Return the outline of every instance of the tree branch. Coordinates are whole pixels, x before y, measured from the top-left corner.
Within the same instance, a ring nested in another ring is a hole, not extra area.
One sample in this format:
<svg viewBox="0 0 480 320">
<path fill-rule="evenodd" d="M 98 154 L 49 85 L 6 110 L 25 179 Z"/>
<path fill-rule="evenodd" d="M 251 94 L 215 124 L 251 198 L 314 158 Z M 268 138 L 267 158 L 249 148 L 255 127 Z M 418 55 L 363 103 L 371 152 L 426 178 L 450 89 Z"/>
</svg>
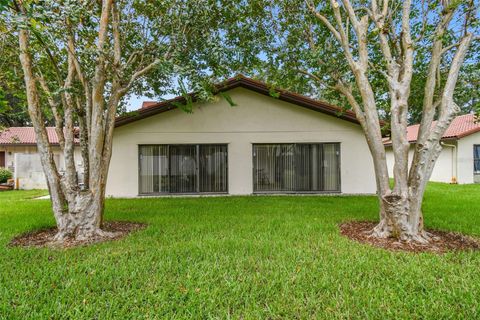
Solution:
<svg viewBox="0 0 480 320">
<path fill-rule="evenodd" d="M 47 101 L 48 101 L 54 117 L 55 121 L 55 128 L 56 132 L 59 142 L 60 147 L 62 150 L 64 149 L 65 141 L 63 129 L 63 119 L 58 109 L 59 104 L 54 98 L 42 74 L 37 75 L 37 81 L 38 81 L 42 89 L 47 96 Z"/>
<path fill-rule="evenodd" d="M 335 37 L 337 40 L 341 41 L 340 35 L 339 33 L 333 26 L 325 16 L 321 14 L 315 9 L 314 5 L 307 0 L 305 2 L 307 6 L 310 11 L 317 19 L 321 21 L 321 23 L 325 25 Z"/>
</svg>

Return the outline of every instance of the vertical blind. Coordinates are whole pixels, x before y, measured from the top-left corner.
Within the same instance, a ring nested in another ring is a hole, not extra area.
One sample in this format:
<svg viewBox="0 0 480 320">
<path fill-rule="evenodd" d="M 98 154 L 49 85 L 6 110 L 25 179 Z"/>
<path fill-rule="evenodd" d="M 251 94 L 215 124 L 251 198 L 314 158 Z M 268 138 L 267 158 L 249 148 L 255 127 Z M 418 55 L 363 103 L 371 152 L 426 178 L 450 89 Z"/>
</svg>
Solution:
<svg viewBox="0 0 480 320">
<path fill-rule="evenodd" d="M 227 145 L 143 145 L 139 147 L 139 190 L 140 194 L 160 193 L 170 193 L 227 192 L 228 188 L 227 161 Z"/>
<path fill-rule="evenodd" d="M 340 191 L 340 145 L 337 143 L 327 143 L 323 144 L 259 144 L 253 146 L 254 192 L 266 192 L 270 191 L 283 192 L 290 192 Z"/>
</svg>

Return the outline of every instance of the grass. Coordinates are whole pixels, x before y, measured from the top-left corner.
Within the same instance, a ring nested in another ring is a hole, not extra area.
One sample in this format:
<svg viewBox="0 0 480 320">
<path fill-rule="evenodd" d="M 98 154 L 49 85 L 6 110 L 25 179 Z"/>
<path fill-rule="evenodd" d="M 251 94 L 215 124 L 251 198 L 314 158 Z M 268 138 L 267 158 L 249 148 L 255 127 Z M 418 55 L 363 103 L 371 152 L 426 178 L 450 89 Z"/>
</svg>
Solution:
<svg viewBox="0 0 480 320">
<path fill-rule="evenodd" d="M 261 197 L 161 198 L 137 199 L 108 199 L 106 206 L 106 219 L 129 220 L 149 223 L 148 228 L 119 241 L 66 250 L 6 248 L 13 235 L 54 224 L 48 200 L 31 200 L 33 196 L 43 195 L 42 191 L 0 193 L 0 319 L 61 319 L 184 318 L 303 319 L 309 318 L 332 319 L 352 318 L 363 319 L 403 319 L 478 318 L 480 314 L 480 252 L 449 253 L 444 255 L 399 253 L 389 252 L 352 242 L 338 235 L 338 223 L 350 219 L 377 220 L 377 203 L 375 197 L 319 197 L 315 196 Z M 453 186 L 441 184 L 430 184 L 425 201 L 425 218 L 427 227 L 458 231 L 480 237 L 480 186 Z"/>
</svg>

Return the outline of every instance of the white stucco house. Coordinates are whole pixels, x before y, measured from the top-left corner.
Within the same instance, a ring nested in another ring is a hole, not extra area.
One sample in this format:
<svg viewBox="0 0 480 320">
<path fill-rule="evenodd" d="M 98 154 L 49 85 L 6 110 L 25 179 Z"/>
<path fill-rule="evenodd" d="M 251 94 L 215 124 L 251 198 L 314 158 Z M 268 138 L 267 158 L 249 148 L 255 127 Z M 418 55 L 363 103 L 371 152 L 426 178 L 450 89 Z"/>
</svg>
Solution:
<svg viewBox="0 0 480 320">
<path fill-rule="evenodd" d="M 457 116 L 452 122 L 442 138 L 441 142 L 443 149 L 436 163 L 430 181 L 465 184 L 480 183 L 480 122 L 477 121 L 474 114 L 467 114 L 465 115 Z M 407 135 L 408 139 L 411 144 L 409 156 L 409 160 L 412 161 L 415 144 L 418 134 L 419 124 L 407 127 Z M 394 158 L 390 141 L 384 141 L 387 148 L 387 161 L 390 176 L 393 176 L 393 170 Z"/>
<path fill-rule="evenodd" d="M 136 112 L 117 118 L 113 141 L 113 151 L 107 183 L 107 196 L 128 197 L 188 194 L 230 194 L 234 195 L 294 193 L 373 194 L 376 190 L 373 162 L 363 132 L 354 114 L 326 103 L 286 91 L 277 91 L 278 96 L 272 97 L 270 88 L 262 82 L 241 76 L 227 80 L 218 86 L 217 100 L 210 102 L 194 102 L 192 113 L 187 113 L 174 106 L 185 101 L 182 97 L 158 103 L 148 103 Z M 236 105 L 232 107 L 225 97 L 226 93 Z M 6 153 L 10 150 L 0 143 Z"/>
</svg>

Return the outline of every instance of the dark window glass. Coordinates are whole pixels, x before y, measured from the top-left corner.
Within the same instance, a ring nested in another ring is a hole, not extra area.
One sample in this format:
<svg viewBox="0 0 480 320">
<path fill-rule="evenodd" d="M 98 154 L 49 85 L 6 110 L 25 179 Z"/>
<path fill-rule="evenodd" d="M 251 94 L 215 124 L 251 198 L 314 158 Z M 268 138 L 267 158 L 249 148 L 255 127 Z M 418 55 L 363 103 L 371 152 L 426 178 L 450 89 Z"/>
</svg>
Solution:
<svg viewBox="0 0 480 320">
<path fill-rule="evenodd" d="M 214 192 L 218 193 L 227 192 L 228 188 L 227 157 L 227 145 L 143 145 L 139 147 L 139 190 L 140 194 L 162 193 L 185 193 Z"/>
<path fill-rule="evenodd" d="M 140 193 L 152 193 L 167 192 L 169 179 L 168 172 L 168 150 L 167 146 L 159 145 L 150 145 L 146 146 L 140 146 L 139 153 L 139 185 Z"/>
<path fill-rule="evenodd" d="M 474 145 L 474 172 L 478 174 L 480 174 L 480 145 Z"/>
<path fill-rule="evenodd" d="M 287 192 L 291 191 L 298 192 L 331 191 L 340 191 L 340 177 L 339 162 L 340 148 L 338 143 L 327 143 L 325 144 L 259 144 L 253 146 L 253 166 L 254 192 L 267 192 L 271 191 L 280 192 Z"/>
</svg>

